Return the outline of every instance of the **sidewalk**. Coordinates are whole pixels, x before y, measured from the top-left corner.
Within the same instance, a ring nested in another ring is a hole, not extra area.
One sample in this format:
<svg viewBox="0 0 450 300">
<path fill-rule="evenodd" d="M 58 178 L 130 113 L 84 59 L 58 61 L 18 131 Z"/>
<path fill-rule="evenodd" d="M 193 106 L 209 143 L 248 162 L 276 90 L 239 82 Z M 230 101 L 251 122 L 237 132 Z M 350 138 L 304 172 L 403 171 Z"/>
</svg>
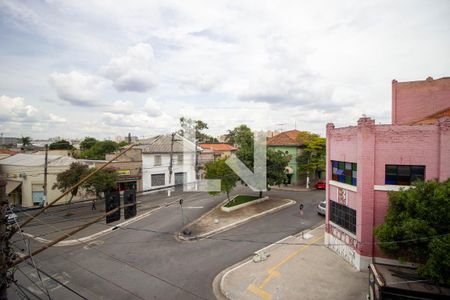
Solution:
<svg viewBox="0 0 450 300">
<path fill-rule="evenodd" d="M 266 260 L 254 263 L 251 258 L 220 273 L 214 281 L 216 286 L 214 288 L 218 299 L 316 299 L 366 299 L 368 287 L 368 272 L 359 272 L 337 255 L 323 245 L 324 228 L 321 226 L 304 234 L 304 239 L 301 235 L 288 237 L 259 251 L 270 255 Z"/>
<path fill-rule="evenodd" d="M 274 190 L 280 190 L 291 191 L 306 192 L 311 191 L 316 189 L 313 188 L 309 188 L 309 189 L 304 187 L 298 186 L 293 186 L 291 185 L 287 186 L 281 185 L 279 186 L 271 186 L 270 188 Z"/>
</svg>

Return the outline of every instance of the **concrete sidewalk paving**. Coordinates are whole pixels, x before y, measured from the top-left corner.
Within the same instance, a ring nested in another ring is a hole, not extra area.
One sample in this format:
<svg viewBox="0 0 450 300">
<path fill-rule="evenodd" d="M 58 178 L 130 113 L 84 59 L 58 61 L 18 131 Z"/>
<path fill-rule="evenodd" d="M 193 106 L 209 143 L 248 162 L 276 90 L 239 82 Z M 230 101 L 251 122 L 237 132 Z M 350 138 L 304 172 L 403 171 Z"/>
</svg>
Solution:
<svg viewBox="0 0 450 300">
<path fill-rule="evenodd" d="M 308 232 L 294 236 L 288 237 L 259 251 L 270 255 L 266 260 L 259 262 L 254 262 L 251 258 L 220 273 L 214 281 L 216 295 L 218 299 L 297 299 L 366 299 L 368 287 L 368 272 L 359 272 L 329 249 L 323 245 L 324 230 L 323 225 Z"/>
<path fill-rule="evenodd" d="M 291 191 L 304 192 L 308 192 L 316 189 L 312 188 L 307 188 L 299 186 L 293 186 L 291 185 L 287 186 L 281 185 L 279 186 L 271 186 L 270 188 L 274 190 L 280 190 Z"/>
</svg>

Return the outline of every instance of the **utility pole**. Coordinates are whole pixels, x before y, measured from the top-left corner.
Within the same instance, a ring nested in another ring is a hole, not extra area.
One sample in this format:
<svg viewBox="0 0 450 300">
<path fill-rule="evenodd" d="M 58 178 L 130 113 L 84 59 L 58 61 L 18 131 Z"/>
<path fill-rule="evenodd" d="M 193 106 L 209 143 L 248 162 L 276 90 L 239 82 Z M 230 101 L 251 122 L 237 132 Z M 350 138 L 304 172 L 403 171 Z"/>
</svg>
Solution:
<svg viewBox="0 0 450 300">
<path fill-rule="evenodd" d="M 7 272 L 9 264 L 11 257 L 10 245 L 9 244 L 10 236 L 7 230 L 7 218 L 6 214 L 8 205 L 6 194 L 6 181 L 0 177 L 0 206 L 1 210 L 0 221 L 0 236 L 1 240 L 0 247 L 0 270 L 1 268 L 0 276 L 1 280 L 0 285 L 0 300 L 7 300 L 7 291 L 8 283 Z"/>
<path fill-rule="evenodd" d="M 45 144 L 45 155 L 44 172 L 44 187 L 43 185 L 44 191 L 43 207 L 47 206 L 47 184 L 48 166 L 48 144 Z"/>
<path fill-rule="evenodd" d="M 174 143 L 175 133 L 172 133 L 171 136 L 171 140 L 170 155 L 169 172 L 169 185 L 171 185 L 172 176 L 173 172 L 173 151 Z"/>
</svg>

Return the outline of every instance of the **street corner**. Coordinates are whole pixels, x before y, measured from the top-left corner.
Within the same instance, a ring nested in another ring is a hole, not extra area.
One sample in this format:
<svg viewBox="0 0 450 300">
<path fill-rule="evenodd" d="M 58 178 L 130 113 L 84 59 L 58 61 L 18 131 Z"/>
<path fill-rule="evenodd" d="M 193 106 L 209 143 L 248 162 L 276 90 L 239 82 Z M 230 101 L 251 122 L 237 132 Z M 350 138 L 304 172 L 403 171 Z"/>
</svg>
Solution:
<svg viewBox="0 0 450 300">
<path fill-rule="evenodd" d="M 183 241 L 194 241 L 203 239 L 225 231 L 231 229 L 248 222 L 256 218 L 264 216 L 268 214 L 273 213 L 296 203 L 294 200 L 286 199 L 270 199 L 263 202 L 256 203 L 252 205 L 230 212 L 226 212 L 221 209 L 223 202 L 196 220 L 185 226 L 182 231 L 176 234 L 176 239 Z"/>
<path fill-rule="evenodd" d="M 324 246 L 324 236 L 323 225 L 316 229 L 286 238 L 256 252 L 254 257 L 233 266 L 219 274 L 220 280 L 220 294 L 229 299 L 262 299 L 267 300 L 276 299 L 362 299 L 366 296 L 367 284 L 367 274 L 363 272 L 358 272 L 352 267 Z M 264 256 L 265 260 L 258 260 L 257 255 Z M 344 284 L 348 288 L 344 290 L 341 288 Z"/>
</svg>

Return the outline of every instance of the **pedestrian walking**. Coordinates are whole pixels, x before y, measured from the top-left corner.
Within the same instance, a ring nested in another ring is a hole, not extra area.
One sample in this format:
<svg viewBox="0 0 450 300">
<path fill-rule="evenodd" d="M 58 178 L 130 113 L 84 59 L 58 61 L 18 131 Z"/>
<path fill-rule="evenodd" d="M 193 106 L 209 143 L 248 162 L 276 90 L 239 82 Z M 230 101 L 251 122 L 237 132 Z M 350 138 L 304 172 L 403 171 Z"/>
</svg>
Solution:
<svg viewBox="0 0 450 300">
<path fill-rule="evenodd" d="M 96 210 L 96 201 L 94 198 L 92 201 L 92 205 L 91 210 Z"/>
<path fill-rule="evenodd" d="M 304 207 L 302 203 L 301 203 L 299 207 L 300 216 L 303 216 L 303 207 Z"/>
</svg>

